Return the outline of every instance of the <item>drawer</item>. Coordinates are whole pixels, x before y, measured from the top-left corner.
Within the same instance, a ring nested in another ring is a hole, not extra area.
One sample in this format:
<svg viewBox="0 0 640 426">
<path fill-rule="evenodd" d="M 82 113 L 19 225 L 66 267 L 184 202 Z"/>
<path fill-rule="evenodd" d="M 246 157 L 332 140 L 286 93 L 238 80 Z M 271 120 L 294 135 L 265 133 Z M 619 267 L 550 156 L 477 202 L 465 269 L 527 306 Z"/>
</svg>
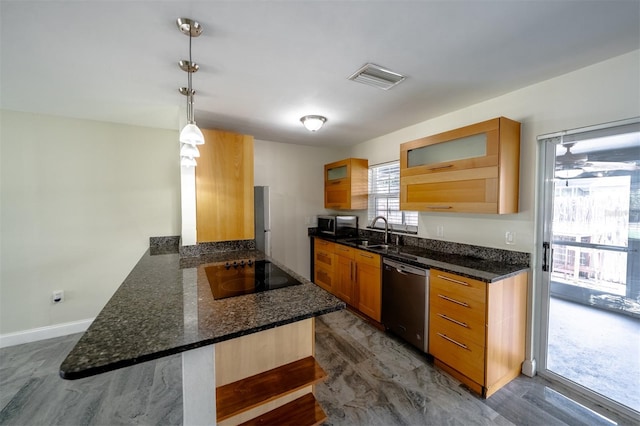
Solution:
<svg viewBox="0 0 640 426">
<path fill-rule="evenodd" d="M 381 268 L 381 259 L 380 255 L 375 254 L 362 250 L 354 249 L 354 258 L 357 263 L 366 264 L 380 268 Z"/>
<path fill-rule="evenodd" d="M 486 304 L 472 299 L 463 298 L 443 290 L 432 285 L 429 296 L 431 310 L 436 310 L 458 320 L 466 322 L 473 322 L 486 324 Z"/>
<path fill-rule="evenodd" d="M 438 359 L 461 373 L 480 385 L 484 385 L 484 348 L 470 341 L 461 341 L 446 334 L 446 330 L 436 330 L 429 328 L 433 331 L 429 336 L 429 353 Z"/>
<path fill-rule="evenodd" d="M 335 257 L 334 253 L 323 250 L 316 250 L 314 255 L 315 265 L 316 267 L 320 267 L 324 266 L 326 268 L 333 270 L 335 263 Z"/>
<path fill-rule="evenodd" d="M 354 259 L 354 257 L 356 249 L 355 249 L 351 247 L 340 244 L 336 244 L 334 249 L 334 253 L 337 255 L 349 258 L 350 259 Z"/>
<path fill-rule="evenodd" d="M 314 247 L 316 251 L 320 249 L 325 250 L 333 253 L 335 244 L 332 242 L 325 240 L 317 238 L 314 238 Z"/>
<path fill-rule="evenodd" d="M 486 283 L 476 280 L 445 272 L 434 269 L 430 269 L 430 287 L 445 295 L 466 303 L 474 301 L 484 304 L 486 300 Z"/>
<path fill-rule="evenodd" d="M 454 315 L 431 305 L 430 308 L 430 316 L 429 320 L 430 328 L 434 332 L 438 331 L 458 341 L 463 342 L 470 341 L 482 347 L 485 347 L 485 335 L 486 329 L 484 321 L 471 320 L 471 319 Z"/>
<path fill-rule="evenodd" d="M 333 270 L 322 267 L 318 268 L 315 268 L 314 273 L 314 283 L 315 283 L 326 290 L 333 293 L 335 291 L 334 280 L 335 278 Z"/>
</svg>

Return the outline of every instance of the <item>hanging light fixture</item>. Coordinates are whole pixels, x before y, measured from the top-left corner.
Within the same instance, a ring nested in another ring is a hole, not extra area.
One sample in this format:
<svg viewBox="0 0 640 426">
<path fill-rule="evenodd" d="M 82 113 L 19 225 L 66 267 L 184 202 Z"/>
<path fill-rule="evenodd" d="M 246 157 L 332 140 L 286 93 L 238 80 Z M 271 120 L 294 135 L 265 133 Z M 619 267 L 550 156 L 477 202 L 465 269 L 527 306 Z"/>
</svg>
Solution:
<svg viewBox="0 0 640 426">
<path fill-rule="evenodd" d="M 192 74 L 198 71 L 199 67 L 196 63 L 192 61 L 192 38 L 197 37 L 202 33 L 203 29 L 200 23 L 188 18 L 177 18 L 177 26 L 182 33 L 189 36 L 189 59 L 179 61 L 179 67 L 188 74 L 187 87 L 182 87 L 178 90 L 187 98 L 187 123 L 181 131 L 179 139 L 182 145 L 180 150 L 181 160 L 181 165 L 188 167 L 196 166 L 195 158 L 200 156 L 197 146 L 205 143 L 204 136 L 195 123 L 193 102 L 193 98 L 195 91 L 192 87 Z"/>
<path fill-rule="evenodd" d="M 324 124 L 327 120 L 326 117 L 317 115 L 306 115 L 308 116 L 303 116 L 300 120 L 306 129 L 312 132 L 318 131 Z"/>
</svg>

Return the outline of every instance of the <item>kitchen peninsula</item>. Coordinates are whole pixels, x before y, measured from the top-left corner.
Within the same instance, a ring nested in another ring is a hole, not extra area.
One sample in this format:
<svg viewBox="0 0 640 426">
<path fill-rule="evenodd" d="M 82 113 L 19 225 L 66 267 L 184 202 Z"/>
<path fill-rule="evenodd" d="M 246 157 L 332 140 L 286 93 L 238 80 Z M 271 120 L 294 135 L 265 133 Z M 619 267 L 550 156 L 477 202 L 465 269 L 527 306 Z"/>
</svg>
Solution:
<svg viewBox="0 0 640 426">
<path fill-rule="evenodd" d="M 59 374 L 66 379 L 79 379 L 181 352 L 183 359 L 183 424 L 214 424 L 228 418 L 235 422 L 248 420 L 292 400 L 312 398 L 312 384 L 323 378 L 324 373 L 313 359 L 314 317 L 345 308 L 345 304 L 333 296 L 282 265 L 276 265 L 302 283 L 288 287 L 214 301 L 205 268 L 209 266 L 248 259 L 271 260 L 249 244 L 236 250 L 214 252 L 194 257 L 183 257 L 175 250 L 150 250 L 145 253 L 61 365 Z M 250 388 L 246 380 L 277 369 L 281 375 L 292 376 L 286 368 L 302 369 L 305 383 L 295 383 L 281 394 L 266 396 L 267 401 L 254 402 L 251 407 L 242 407 L 243 413 L 237 416 L 230 410 L 221 419 L 221 411 L 227 410 L 220 402 L 222 388 L 231 389 L 236 384 Z M 219 399 L 216 404 L 216 387 Z"/>
</svg>

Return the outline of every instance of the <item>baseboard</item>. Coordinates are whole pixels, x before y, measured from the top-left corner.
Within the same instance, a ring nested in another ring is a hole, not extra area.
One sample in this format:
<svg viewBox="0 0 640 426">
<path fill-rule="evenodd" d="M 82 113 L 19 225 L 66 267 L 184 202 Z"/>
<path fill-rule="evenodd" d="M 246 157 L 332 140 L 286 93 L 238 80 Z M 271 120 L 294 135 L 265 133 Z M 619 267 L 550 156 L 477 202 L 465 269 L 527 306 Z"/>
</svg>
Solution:
<svg viewBox="0 0 640 426">
<path fill-rule="evenodd" d="M 521 369 L 522 374 L 523 374 L 529 377 L 532 377 L 536 375 L 536 362 L 535 358 L 530 360 L 525 360 L 522 365 L 522 371 Z"/>
<path fill-rule="evenodd" d="M 0 335 L 0 348 L 6 347 L 48 339 L 86 331 L 94 319 L 92 318 L 83 320 L 59 324 L 22 331 Z"/>
</svg>

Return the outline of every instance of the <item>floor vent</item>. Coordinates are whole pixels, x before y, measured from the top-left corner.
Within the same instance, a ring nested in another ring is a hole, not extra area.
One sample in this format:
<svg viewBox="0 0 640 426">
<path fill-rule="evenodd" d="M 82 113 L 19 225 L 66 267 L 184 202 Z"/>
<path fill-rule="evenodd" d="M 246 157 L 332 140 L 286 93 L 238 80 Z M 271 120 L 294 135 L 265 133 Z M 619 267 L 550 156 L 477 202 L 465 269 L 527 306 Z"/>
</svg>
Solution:
<svg viewBox="0 0 640 426">
<path fill-rule="evenodd" d="M 374 64 L 368 63 L 351 75 L 348 79 L 382 89 L 387 90 L 395 86 L 406 79 L 406 77 L 398 73 L 389 70 Z"/>
</svg>

